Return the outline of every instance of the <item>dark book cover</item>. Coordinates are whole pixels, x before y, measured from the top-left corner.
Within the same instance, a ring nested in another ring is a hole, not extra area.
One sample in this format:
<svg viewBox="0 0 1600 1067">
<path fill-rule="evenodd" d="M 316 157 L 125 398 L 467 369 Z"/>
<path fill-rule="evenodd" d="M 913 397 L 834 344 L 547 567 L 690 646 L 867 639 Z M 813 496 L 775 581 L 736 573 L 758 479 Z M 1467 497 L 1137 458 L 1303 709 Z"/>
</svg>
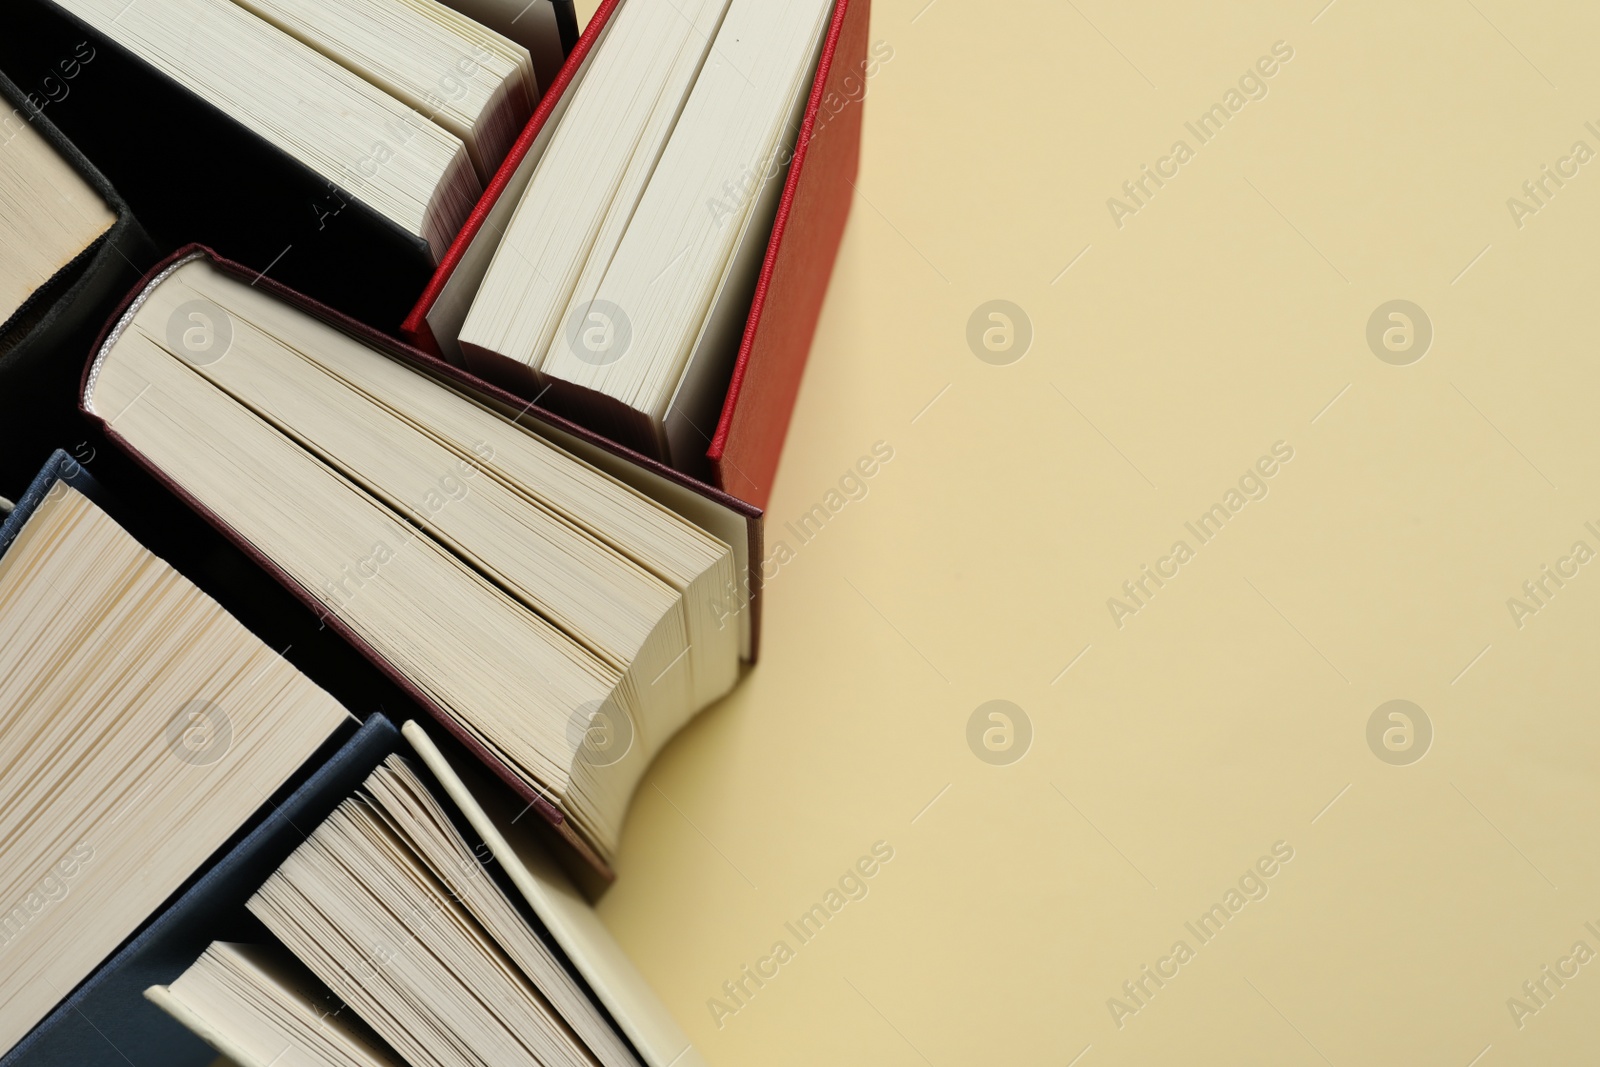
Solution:
<svg viewBox="0 0 1600 1067">
<path fill-rule="evenodd" d="M 127 1067 L 210 1064 L 216 1057 L 210 1048 L 142 996 L 147 985 L 173 980 L 217 937 L 245 940 L 265 936 L 243 907 L 244 901 L 303 839 L 299 826 L 314 826 L 399 744 L 399 733 L 383 715 L 374 713 L 360 729 L 343 728 L 221 849 L 111 956 L 65 997 L 23 1040 L 0 1057 L 0 1067 Z M 128 503 L 109 492 L 77 461 L 60 449 L 54 453 L 0 526 L 0 556 L 8 549 L 39 504 L 63 483 L 82 493 L 120 523 Z"/>
<path fill-rule="evenodd" d="M 0 1067 L 203 1067 L 218 1057 L 207 1044 L 143 996 L 148 986 L 171 983 L 191 965 L 213 940 L 265 942 L 271 936 L 244 907 L 246 901 L 334 808 L 353 792 L 400 743 L 399 731 L 381 714 L 375 714 L 325 759 L 321 753 L 296 789 L 270 802 L 258 824 L 217 858 L 206 870 L 81 984 L 0 1061 Z"/>
<path fill-rule="evenodd" d="M 44 102 L 47 115 L 111 181 L 158 244 L 165 250 L 200 240 L 258 272 L 267 272 L 367 323 L 389 330 L 398 324 L 434 269 L 433 257 L 425 241 L 372 210 L 350 192 L 318 174 L 50 0 L 9 0 L 0 7 L 0 68 L 27 93 Z"/>
<path fill-rule="evenodd" d="M 116 218 L 111 228 L 39 289 L 0 326 L 0 488 L 25 486 L 58 442 L 82 436 L 76 412 L 76 384 L 82 360 L 111 307 L 155 259 L 157 251 L 126 202 L 106 178 L 50 120 L 48 91 L 58 92 L 82 66 L 71 54 L 57 63 L 49 88 L 29 93 L 0 73 L 0 154 L 23 126 L 33 127 L 102 199 Z"/>
<path fill-rule="evenodd" d="M 759 641 L 762 513 L 757 508 L 619 446 L 549 413 L 534 411 L 510 395 L 282 284 L 273 278 L 255 278 L 253 285 L 336 327 L 418 370 L 472 395 L 514 420 L 536 424 L 539 435 L 625 481 L 653 480 L 658 491 L 640 490 L 658 500 L 673 499 L 672 508 L 733 545 L 748 568 L 744 594 L 750 598 L 735 624 L 748 627 L 746 660 L 753 660 Z M 568 824 L 560 811 L 497 758 L 394 665 L 337 616 L 329 613 L 320 600 L 145 456 L 111 425 L 115 417 L 94 409 L 93 383 L 98 364 L 120 321 L 141 295 L 182 264 L 203 256 L 221 271 L 242 279 L 251 279 L 250 269 L 201 246 L 189 246 L 157 265 L 114 311 L 85 365 L 80 390 L 80 405 L 98 437 L 110 443 L 138 467 L 143 477 L 161 485 L 164 497 L 176 498 L 302 605 L 301 619 L 338 636 L 407 701 L 421 708 L 488 767 L 550 825 L 571 852 L 607 883 L 615 877 L 611 869 Z M 706 516 L 714 516 L 721 530 L 713 529 Z"/>
</svg>

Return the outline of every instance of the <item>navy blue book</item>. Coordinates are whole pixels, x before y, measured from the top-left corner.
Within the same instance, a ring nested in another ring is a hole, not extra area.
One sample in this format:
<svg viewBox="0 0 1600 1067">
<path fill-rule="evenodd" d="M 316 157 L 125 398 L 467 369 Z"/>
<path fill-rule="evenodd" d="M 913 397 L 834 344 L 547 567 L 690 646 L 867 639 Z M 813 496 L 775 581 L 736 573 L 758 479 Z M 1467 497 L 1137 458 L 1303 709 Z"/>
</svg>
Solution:
<svg viewBox="0 0 1600 1067">
<path fill-rule="evenodd" d="M 405 745 L 388 757 L 325 822 L 295 820 L 306 837 L 245 905 L 270 934 L 239 939 L 224 930 L 177 980 L 151 986 L 144 994 L 242 1067 L 279 1067 L 286 1062 L 362 1063 L 375 1067 L 458 1058 L 492 1064 L 589 1064 L 593 1067 L 706 1067 L 706 1062 L 554 858 L 548 825 L 527 815 L 527 805 L 446 732 L 431 733 L 412 719 L 399 728 Z"/>
<path fill-rule="evenodd" d="M 146 987 L 173 982 L 215 939 L 262 942 L 270 936 L 244 908 L 244 903 L 305 838 L 300 827 L 314 828 L 399 745 L 400 733 L 381 713 L 375 713 L 281 803 L 271 804 L 263 820 L 63 1002 L 0 1062 L 0 1067 L 99 1067 L 204 1067 L 218 1058 L 214 1050 L 143 996 Z"/>
<path fill-rule="evenodd" d="M 357 730 L 346 710 L 115 521 L 121 506 L 73 459 L 58 450 L 0 526 L 0 745 L 8 757 L 0 776 L 0 934 L 0 1065 L 208 1064 L 215 1053 L 142 997 L 145 987 L 179 975 L 212 938 L 258 932 L 242 903 L 303 839 L 299 826 L 313 826 L 395 746 L 400 735 L 378 715 Z"/>
<path fill-rule="evenodd" d="M 107 494 L 85 468 L 63 450 L 56 448 L 11 512 L 0 523 L 0 557 L 3 557 L 23 526 L 47 495 L 60 483 L 70 486 L 101 507 L 106 509 L 108 502 Z"/>
</svg>

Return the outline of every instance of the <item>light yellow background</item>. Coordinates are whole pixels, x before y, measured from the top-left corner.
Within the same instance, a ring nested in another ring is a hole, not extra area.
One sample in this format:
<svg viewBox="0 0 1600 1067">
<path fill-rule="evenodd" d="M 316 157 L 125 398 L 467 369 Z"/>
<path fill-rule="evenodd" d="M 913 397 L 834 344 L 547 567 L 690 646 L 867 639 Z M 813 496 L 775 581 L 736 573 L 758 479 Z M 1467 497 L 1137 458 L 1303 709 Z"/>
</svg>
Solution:
<svg viewBox="0 0 1600 1067">
<path fill-rule="evenodd" d="M 1518 229 L 1505 202 L 1600 124 L 1600 8 L 1499 0 L 1189 4 L 1091 0 L 874 0 L 871 37 L 894 51 L 869 83 L 860 185 L 786 446 L 767 529 L 796 551 L 767 587 L 763 659 L 731 697 L 703 715 L 659 758 L 636 797 L 604 917 L 713 1065 L 922 1064 L 1563 1064 L 1588 1062 L 1600 1002 L 1600 962 L 1590 962 L 1518 1029 L 1506 1001 L 1600 925 L 1597 655 L 1600 564 L 1586 566 L 1518 629 L 1505 602 L 1600 522 L 1593 313 L 1600 161 L 1589 163 Z M 1280 439 L 1295 458 L 1120 631 L 1105 605 L 1250 467 Z M 736 1014 L 716 1025 L 707 1004 L 801 914 L 879 839 L 895 858 Z M 1407 367 L 1380 362 L 1364 338 L 1373 309 L 1396 297 L 1420 304 L 1436 332 L 1427 356 Z M 1033 323 L 1032 349 L 1008 367 L 980 362 L 966 342 L 968 316 L 992 298 L 1016 302 Z M 1436 734 L 1421 762 L 1391 767 L 1368 750 L 1367 717 L 1396 697 L 1422 706 Z M 1024 708 L 1035 734 L 1021 762 L 991 767 L 967 748 L 967 718 L 991 698 Z M 1209 945 L 1184 930 L 1279 840 L 1295 855 Z M 1294 55 L 1208 145 L 1184 130 L 1280 40 Z M 784 531 L 881 440 L 895 455 L 807 545 Z M 1119 229 L 1105 202 L 1182 137 L 1196 155 Z M 1181 938 L 1196 956 L 1119 1029 L 1106 1003 Z"/>
</svg>

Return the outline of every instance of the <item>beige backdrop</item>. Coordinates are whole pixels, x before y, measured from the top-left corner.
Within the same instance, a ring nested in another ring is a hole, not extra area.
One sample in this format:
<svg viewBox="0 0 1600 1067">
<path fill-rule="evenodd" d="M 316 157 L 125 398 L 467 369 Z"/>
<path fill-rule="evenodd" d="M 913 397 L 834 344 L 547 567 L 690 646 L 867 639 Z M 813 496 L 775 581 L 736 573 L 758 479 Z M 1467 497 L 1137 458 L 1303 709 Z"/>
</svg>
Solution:
<svg viewBox="0 0 1600 1067">
<path fill-rule="evenodd" d="M 1586 1063 L 1600 1000 L 1596 659 L 1600 495 L 1592 318 L 1600 145 L 1599 9 L 1513 0 L 1188 4 L 1099 0 L 874 0 L 872 40 L 893 53 L 870 80 L 860 186 L 786 447 L 767 529 L 791 549 L 767 589 L 764 658 L 733 696 L 700 717 L 655 764 L 632 807 L 615 886 L 601 913 L 713 1064 L 1482 1064 Z M 989 700 L 1012 701 L 1029 722 L 984 718 L 971 745 L 968 720 Z M 894 855 L 865 878 L 840 878 L 879 841 Z M 821 503 L 830 516 L 806 541 L 784 527 Z M 786 927 L 816 903 L 828 919 L 807 942 Z M 972 346 L 968 319 L 994 299 L 1021 309 L 981 320 Z M 1220 934 L 1190 930 L 1216 904 Z M 1184 526 L 1221 504 L 1203 538 Z"/>
</svg>

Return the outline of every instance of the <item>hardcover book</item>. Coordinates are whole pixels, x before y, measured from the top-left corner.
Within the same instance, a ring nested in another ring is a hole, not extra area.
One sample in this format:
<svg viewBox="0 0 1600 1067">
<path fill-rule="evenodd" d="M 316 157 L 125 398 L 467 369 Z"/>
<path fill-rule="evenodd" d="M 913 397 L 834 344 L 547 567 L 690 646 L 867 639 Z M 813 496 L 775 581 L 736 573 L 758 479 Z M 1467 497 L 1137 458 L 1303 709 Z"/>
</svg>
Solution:
<svg viewBox="0 0 1600 1067">
<path fill-rule="evenodd" d="M 74 388 L 82 354 L 117 300 L 155 258 L 152 246 L 123 198 L 50 120 L 50 94 L 81 70 L 82 59 L 72 54 L 60 61 L 47 83 L 25 90 L 0 73 L 0 485 L 25 486 L 46 458 L 53 441 L 62 440 L 74 418 Z"/>
<path fill-rule="evenodd" d="M 697 710 L 729 689 L 755 648 L 757 615 L 746 574 L 760 555 L 759 512 L 666 469 L 636 461 L 591 435 L 511 407 L 508 398 L 461 389 L 465 375 L 198 248 L 164 263 L 113 319 L 84 372 L 82 408 L 105 434 L 250 556 L 510 783 L 603 880 L 633 785 L 656 750 Z"/>
<path fill-rule="evenodd" d="M 284 28 L 231 0 L 148 0 L 135 6 L 103 0 L 17 0 L 0 10 L 0 66 L 23 86 L 47 96 L 51 117 L 120 189 L 154 237 L 168 249 L 198 238 L 369 323 L 392 329 L 424 284 L 483 188 L 472 157 L 490 174 L 502 149 L 498 128 L 520 123 L 533 103 L 515 104 L 520 91 L 503 90 L 533 58 L 526 48 L 429 0 L 376 0 L 341 8 L 343 22 L 309 15 L 290 0 L 257 5 Z M 475 150 L 447 128 L 452 110 L 476 94 L 486 109 L 459 118 Z M 558 37 L 559 18 L 528 20 Z M 151 160 L 195 160 L 199 165 L 151 166 Z M 403 17 L 405 27 L 383 29 L 383 19 Z M 126 121 L 129 106 L 138 108 L 140 122 Z"/>
<path fill-rule="evenodd" d="M 250 894 L 305 839 L 301 827 L 315 825 L 395 748 L 400 734 L 384 715 L 375 713 L 330 752 L 309 762 L 302 782 L 271 805 L 264 817 L 65 999 L 9 1053 L 0 1058 L 0 1067 L 129 1067 L 206 1067 L 216 1060 L 216 1051 L 142 995 L 149 986 L 176 980 L 213 939 L 260 940 L 264 931 L 243 906 Z"/>
<path fill-rule="evenodd" d="M 402 730 L 406 745 L 388 744 L 358 788 L 322 792 L 317 806 L 327 817 L 304 822 L 305 838 L 275 868 L 257 876 L 259 887 L 243 904 L 263 929 L 247 942 L 215 940 L 183 974 L 146 990 L 147 996 L 242 1067 L 323 1063 L 352 1067 L 397 1067 L 402 1064 L 560 1064 L 582 1067 L 703 1067 L 704 1060 L 584 900 L 517 816 L 522 803 L 474 761 L 411 721 Z"/>
<path fill-rule="evenodd" d="M 794 138 L 774 157 L 782 180 L 771 183 L 770 221 L 755 228 L 747 277 L 731 273 L 721 292 L 740 312 L 714 320 L 732 322 L 724 345 L 711 348 L 721 356 L 699 361 L 700 372 L 711 384 L 696 383 L 689 392 L 715 396 L 708 412 L 678 407 L 684 416 L 675 445 L 661 453 L 693 478 L 759 508 L 766 504 L 808 351 L 852 199 L 860 145 L 863 81 L 868 65 L 868 0 L 836 0 L 820 39 L 808 88 L 796 117 Z M 514 214 L 624 1 L 606 0 L 593 15 L 557 79 L 548 86 L 535 113 L 403 323 L 402 330 L 421 347 L 456 365 L 465 362 L 458 337 Z M 523 402 L 539 408 L 544 399 L 532 379 L 501 378 L 499 382 Z M 739 193 L 740 175 L 729 175 Z"/>
<path fill-rule="evenodd" d="M 0 529 L 0 702 L 0 749 L 8 754 L 0 778 L 0 926 L 0 1049 L 12 1050 L 43 1039 L 30 1032 L 295 774 L 350 716 L 339 704 L 122 528 L 92 499 L 103 494 L 65 453 L 57 453 Z"/>
</svg>

